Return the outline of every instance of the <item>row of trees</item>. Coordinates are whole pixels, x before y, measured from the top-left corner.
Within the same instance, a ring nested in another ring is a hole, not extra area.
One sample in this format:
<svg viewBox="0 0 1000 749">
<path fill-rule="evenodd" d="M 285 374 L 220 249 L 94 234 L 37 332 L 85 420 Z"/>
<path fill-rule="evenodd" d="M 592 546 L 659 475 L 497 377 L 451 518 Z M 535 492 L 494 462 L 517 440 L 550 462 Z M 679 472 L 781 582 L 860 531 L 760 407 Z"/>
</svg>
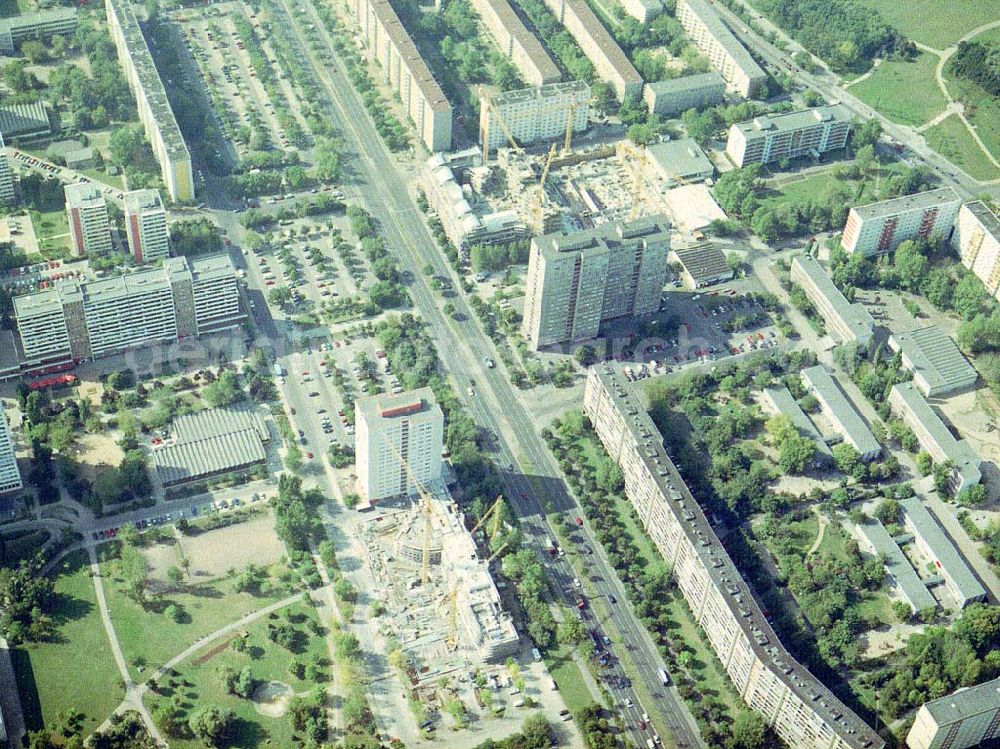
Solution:
<svg viewBox="0 0 1000 749">
<path fill-rule="evenodd" d="M 973 41 L 959 43 L 957 50 L 949 61 L 950 68 L 954 74 L 972 81 L 980 85 L 990 94 L 995 97 L 1000 97 L 1000 56 L 996 47 L 992 47 L 980 42 Z"/>
</svg>

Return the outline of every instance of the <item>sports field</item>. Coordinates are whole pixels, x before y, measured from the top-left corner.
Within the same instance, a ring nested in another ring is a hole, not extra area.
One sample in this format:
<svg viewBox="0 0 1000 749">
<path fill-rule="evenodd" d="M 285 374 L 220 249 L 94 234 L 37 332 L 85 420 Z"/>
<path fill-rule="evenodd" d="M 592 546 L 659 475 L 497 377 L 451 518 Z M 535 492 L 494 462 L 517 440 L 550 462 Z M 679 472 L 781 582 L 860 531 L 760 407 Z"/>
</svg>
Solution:
<svg viewBox="0 0 1000 749">
<path fill-rule="evenodd" d="M 978 26 L 999 20 L 997 0 L 865 0 L 866 4 L 880 13 L 885 21 L 912 40 L 937 49 L 946 49 Z"/>
<path fill-rule="evenodd" d="M 848 91 L 893 121 L 900 124 L 917 126 L 926 123 L 942 112 L 948 104 L 936 83 L 935 70 L 939 57 L 929 53 L 922 53 L 911 61 L 884 61 L 864 80 L 849 87 Z"/>
</svg>

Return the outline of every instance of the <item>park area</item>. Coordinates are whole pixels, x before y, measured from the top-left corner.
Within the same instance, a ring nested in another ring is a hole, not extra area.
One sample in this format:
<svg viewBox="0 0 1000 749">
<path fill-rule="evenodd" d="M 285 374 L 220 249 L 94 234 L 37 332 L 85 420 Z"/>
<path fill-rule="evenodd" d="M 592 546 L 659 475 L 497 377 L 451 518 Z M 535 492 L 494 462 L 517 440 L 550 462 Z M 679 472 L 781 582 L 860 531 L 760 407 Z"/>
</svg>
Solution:
<svg viewBox="0 0 1000 749">
<path fill-rule="evenodd" d="M 989 180 L 1000 179 L 1000 170 L 989 161 L 977 143 L 957 115 L 951 115 L 924 133 L 928 145 L 950 161 L 964 170 L 973 178 L 979 180 Z"/>
<path fill-rule="evenodd" d="M 979 26 L 998 20 L 996 0 L 919 0 L 915 2 L 902 2 L 898 0 L 864 0 L 865 5 L 879 12 L 884 20 L 911 40 L 938 49 L 945 49 Z"/>
<path fill-rule="evenodd" d="M 865 78 L 849 86 L 850 92 L 893 121 L 903 125 L 918 126 L 928 122 L 946 109 L 947 101 L 936 83 L 935 70 L 940 58 L 930 53 L 923 53 L 910 60 L 884 60 Z"/>
</svg>

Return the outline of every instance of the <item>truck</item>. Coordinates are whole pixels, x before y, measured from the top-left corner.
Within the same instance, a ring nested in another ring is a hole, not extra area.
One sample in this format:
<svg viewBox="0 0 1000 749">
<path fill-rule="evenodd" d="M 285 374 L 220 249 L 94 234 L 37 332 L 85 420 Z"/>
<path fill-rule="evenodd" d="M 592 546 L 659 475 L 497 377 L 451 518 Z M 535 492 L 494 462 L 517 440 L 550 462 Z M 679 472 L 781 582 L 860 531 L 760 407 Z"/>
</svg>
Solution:
<svg viewBox="0 0 1000 749">
<path fill-rule="evenodd" d="M 281 364 L 276 362 L 274 365 L 274 374 L 278 377 L 285 377 L 286 373 L 285 369 L 281 365 Z"/>
<path fill-rule="evenodd" d="M 546 549 L 550 555 L 556 555 L 558 551 L 558 547 L 550 537 L 547 537 L 545 543 Z"/>
<path fill-rule="evenodd" d="M 575 591 L 574 590 L 572 594 L 576 607 L 581 610 L 585 609 L 587 604 L 585 598 L 580 594 Z"/>
</svg>

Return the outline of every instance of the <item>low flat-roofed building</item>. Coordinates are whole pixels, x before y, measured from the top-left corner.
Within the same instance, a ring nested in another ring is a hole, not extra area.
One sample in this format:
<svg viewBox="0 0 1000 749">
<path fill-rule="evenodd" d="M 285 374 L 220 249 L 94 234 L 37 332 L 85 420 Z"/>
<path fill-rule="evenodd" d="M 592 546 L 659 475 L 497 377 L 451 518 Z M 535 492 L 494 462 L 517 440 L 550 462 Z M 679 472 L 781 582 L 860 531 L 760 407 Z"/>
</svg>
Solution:
<svg viewBox="0 0 1000 749">
<path fill-rule="evenodd" d="M 748 122 L 735 123 L 730 127 L 726 150 L 727 154 L 736 166 L 741 167 L 751 164 L 764 164 L 808 155 L 817 158 L 824 153 L 845 147 L 851 124 L 850 110 L 841 105 L 819 106 L 813 109 L 772 115 L 761 115 Z"/>
<path fill-rule="evenodd" d="M 870 519 L 858 526 L 870 553 L 883 560 L 886 571 L 900 594 L 914 613 L 927 609 L 937 609 L 937 602 L 906 557 L 898 544 L 878 520 Z"/>
<path fill-rule="evenodd" d="M 828 462 L 832 460 L 832 451 L 820 433 L 792 395 L 788 388 L 783 385 L 765 388 L 762 392 L 762 399 L 774 413 L 787 416 L 800 434 L 809 438 L 814 442 L 816 449 L 817 463 Z"/>
<path fill-rule="evenodd" d="M 867 256 L 879 255 L 893 252 L 903 241 L 921 238 L 926 238 L 932 241 L 949 237 L 955 223 L 961 203 L 959 196 L 952 187 L 944 187 L 850 208 L 841 240 L 842 247 L 849 253 L 859 252 Z"/>
<path fill-rule="evenodd" d="M 53 132 L 47 109 L 42 101 L 38 100 L 34 102 L 22 103 L 0 103 L 0 131 L 8 143 L 16 139 L 20 142 L 25 142 L 49 136 Z"/>
<path fill-rule="evenodd" d="M 728 217 L 715 200 L 709 187 L 703 183 L 678 186 L 666 191 L 661 198 L 668 214 L 678 228 L 690 233 L 704 229 L 717 220 L 724 221 Z"/>
<path fill-rule="evenodd" d="M 684 138 L 653 144 L 645 147 L 647 170 L 662 189 L 668 189 L 682 183 L 699 182 L 712 176 L 715 167 L 695 140 L 688 138 Z"/>
<path fill-rule="evenodd" d="M 4 412 L 2 404 L 0 404 L 0 494 L 21 490 L 23 485 L 15 454 L 14 443 L 9 423 Z"/>
<path fill-rule="evenodd" d="M 64 153 L 64 160 L 68 168 L 76 170 L 88 169 L 94 166 L 96 162 L 94 150 L 89 147 L 86 147 Z"/>
<path fill-rule="evenodd" d="M 55 35 L 61 35 L 71 39 L 77 28 L 76 7 L 57 7 L 0 19 L 0 54 L 13 55 L 22 42 L 29 40 L 46 40 Z"/>
<path fill-rule="evenodd" d="M 643 100 L 647 104 L 650 113 L 668 117 L 676 116 L 691 108 L 699 109 L 720 104 L 724 101 L 726 82 L 718 72 L 709 72 L 648 83 L 643 88 Z"/>
<path fill-rule="evenodd" d="M 670 253 L 670 260 L 681 265 L 681 277 L 686 286 L 690 289 L 695 289 L 733 279 L 734 272 L 722 250 L 713 244 L 707 243 L 685 248 L 672 249 Z"/>
<path fill-rule="evenodd" d="M 964 608 L 968 603 L 986 600 L 986 592 L 961 556 L 953 543 L 927 509 L 919 498 L 911 497 L 900 502 L 903 518 L 903 525 L 914 537 L 914 541 L 925 555 L 933 562 L 944 581 L 946 587 L 955 598 L 960 608 Z"/>
<path fill-rule="evenodd" d="M 895 333 L 887 340 L 892 351 L 901 353 L 903 366 L 912 373 L 914 383 L 925 397 L 938 397 L 945 396 L 971 388 L 978 380 L 978 373 L 966 359 L 952 339 L 938 327 L 934 325 L 903 333 Z"/>
<path fill-rule="evenodd" d="M 974 747 L 987 746 L 987 742 L 1000 737 L 1000 678 L 966 688 L 962 688 L 949 695 L 923 703 L 905 740 L 909 749 L 970 749 Z"/>
<path fill-rule="evenodd" d="M 815 258 L 809 255 L 800 255 L 792 259 L 790 276 L 792 280 L 800 285 L 826 325 L 841 341 L 857 343 L 861 348 L 868 349 L 871 345 L 874 336 L 875 322 L 871 315 L 861 303 L 850 303 L 837 287 L 825 270 Z"/>
<path fill-rule="evenodd" d="M 959 211 L 954 239 L 963 265 L 974 273 L 983 283 L 990 294 L 1000 300 L 1000 219 L 982 200 L 963 204 Z"/>
<path fill-rule="evenodd" d="M 950 489 L 956 494 L 981 482 L 982 478 L 980 457 L 966 440 L 957 439 L 942 419 L 912 383 L 897 383 L 890 389 L 889 402 L 892 409 L 915 434 L 921 447 L 937 463 L 950 462 L 953 467 L 949 482 Z"/>
<path fill-rule="evenodd" d="M 820 403 L 824 415 L 846 442 L 857 450 L 863 461 L 868 462 L 877 459 L 883 450 L 871 430 L 832 376 L 821 364 L 802 370 L 801 375 L 804 384 Z"/>
</svg>

